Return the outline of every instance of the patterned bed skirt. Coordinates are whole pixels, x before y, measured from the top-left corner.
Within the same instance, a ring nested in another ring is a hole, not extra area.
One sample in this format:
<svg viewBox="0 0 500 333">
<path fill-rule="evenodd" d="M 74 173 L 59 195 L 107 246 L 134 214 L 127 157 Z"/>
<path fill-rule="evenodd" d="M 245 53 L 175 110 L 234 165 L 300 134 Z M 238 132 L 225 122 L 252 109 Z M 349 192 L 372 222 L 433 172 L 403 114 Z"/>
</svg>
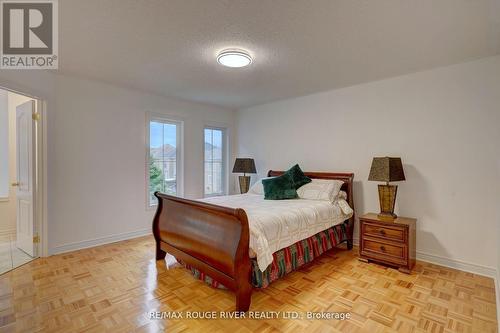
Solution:
<svg viewBox="0 0 500 333">
<path fill-rule="evenodd" d="M 255 257 L 251 259 L 252 271 L 252 285 L 257 288 L 266 288 L 270 283 L 299 268 L 312 261 L 317 257 L 343 242 L 348 240 L 348 221 L 320 232 L 308 238 L 293 244 L 290 246 L 273 253 L 273 262 L 268 266 L 264 272 L 260 271 Z M 226 289 L 223 285 L 209 276 L 187 264 L 180 262 L 188 269 L 190 269 L 194 277 L 203 281 L 215 288 Z"/>
</svg>

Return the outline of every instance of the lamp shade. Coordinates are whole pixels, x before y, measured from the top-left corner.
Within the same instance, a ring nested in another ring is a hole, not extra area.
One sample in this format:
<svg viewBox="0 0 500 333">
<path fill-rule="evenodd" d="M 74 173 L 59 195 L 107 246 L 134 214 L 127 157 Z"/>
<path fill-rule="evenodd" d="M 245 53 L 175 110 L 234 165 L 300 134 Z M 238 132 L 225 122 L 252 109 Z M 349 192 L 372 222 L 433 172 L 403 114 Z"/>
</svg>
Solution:
<svg viewBox="0 0 500 333">
<path fill-rule="evenodd" d="M 368 180 L 373 181 L 389 182 L 396 181 L 404 181 L 405 177 L 403 168 L 401 158 L 397 157 L 374 157 L 372 163 L 371 168 Z"/>
<path fill-rule="evenodd" d="M 255 164 L 253 159 L 249 158 L 236 158 L 232 173 L 256 173 L 256 169 Z"/>
</svg>

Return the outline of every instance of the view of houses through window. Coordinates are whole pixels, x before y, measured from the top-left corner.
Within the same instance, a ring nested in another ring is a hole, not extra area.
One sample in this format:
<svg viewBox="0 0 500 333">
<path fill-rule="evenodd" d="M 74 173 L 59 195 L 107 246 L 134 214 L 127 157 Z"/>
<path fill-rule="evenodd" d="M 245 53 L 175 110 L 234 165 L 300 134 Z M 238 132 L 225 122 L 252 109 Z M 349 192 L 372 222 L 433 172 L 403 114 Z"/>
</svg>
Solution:
<svg viewBox="0 0 500 333">
<path fill-rule="evenodd" d="M 206 127 L 204 131 L 204 195 L 209 196 L 222 195 L 226 194 L 225 173 L 226 165 L 225 141 L 226 143 L 225 135 L 226 137 L 225 129 Z"/>
<path fill-rule="evenodd" d="M 149 121 L 149 143 L 148 176 L 149 183 L 148 194 L 148 205 L 152 206 L 157 204 L 157 200 L 154 194 L 157 191 L 172 195 L 182 195 L 179 192 L 179 176 L 181 169 L 179 157 L 181 134 L 181 122 L 158 118 L 154 118 Z M 204 127 L 204 196 L 226 195 L 226 130 L 222 128 L 208 127 Z"/>
<path fill-rule="evenodd" d="M 167 194 L 178 195 L 178 181 L 177 176 L 178 162 L 178 153 L 180 124 L 176 122 L 151 120 L 150 123 L 149 134 L 150 132 L 149 147 L 149 205 L 156 205 L 157 200 L 154 196 L 154 191 L 159 191 Z"/>
</svg>

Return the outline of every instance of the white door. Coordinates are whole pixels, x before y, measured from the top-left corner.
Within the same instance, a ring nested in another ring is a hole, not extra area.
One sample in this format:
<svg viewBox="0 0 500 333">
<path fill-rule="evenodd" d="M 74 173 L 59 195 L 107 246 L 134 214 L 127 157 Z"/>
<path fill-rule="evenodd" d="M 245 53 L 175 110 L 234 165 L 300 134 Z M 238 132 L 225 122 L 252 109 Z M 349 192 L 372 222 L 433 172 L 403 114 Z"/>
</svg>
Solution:
<svg viewBox="0 0 500 333">
<path fill-rule="evenodd" d="M 35 101 L 31 100 L 16 107 L 16 148 L 17 162 L 16 166 L 17 172 L 17 193 L 16 197 L 17 205 L 17 235 L 16 246 L 23 251 L 33 257 L 37 254 L 36 248 L 33 237 L 35 233 L 34 214 L 35 203 L 34 196 L 35 166 L 34 164 L 35 150 L 34 138 L 36 125 L 33 116 L 35 112 Z"/>
</svg>

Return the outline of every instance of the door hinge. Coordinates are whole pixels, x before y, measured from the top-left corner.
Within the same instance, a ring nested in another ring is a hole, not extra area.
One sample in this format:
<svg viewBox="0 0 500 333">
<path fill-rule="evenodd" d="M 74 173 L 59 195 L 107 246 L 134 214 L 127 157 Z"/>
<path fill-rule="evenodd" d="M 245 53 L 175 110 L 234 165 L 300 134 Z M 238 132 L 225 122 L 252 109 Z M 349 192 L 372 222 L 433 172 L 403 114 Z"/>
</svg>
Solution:
<svg viewBox="0 0 500 333">
<path fill-rule="evenodd" d="M 36 112 L 32 114 L 32 119 L 36 121 L 39 121 L 40 119 L 40 113 Z"/>
<path fill-rule="evenodd" d="M 36 243 L 40 243 L 40 239 L 39 235 L 37 235 L 33 237 L 33 243 L 38 244 Z"/>
</svg>

